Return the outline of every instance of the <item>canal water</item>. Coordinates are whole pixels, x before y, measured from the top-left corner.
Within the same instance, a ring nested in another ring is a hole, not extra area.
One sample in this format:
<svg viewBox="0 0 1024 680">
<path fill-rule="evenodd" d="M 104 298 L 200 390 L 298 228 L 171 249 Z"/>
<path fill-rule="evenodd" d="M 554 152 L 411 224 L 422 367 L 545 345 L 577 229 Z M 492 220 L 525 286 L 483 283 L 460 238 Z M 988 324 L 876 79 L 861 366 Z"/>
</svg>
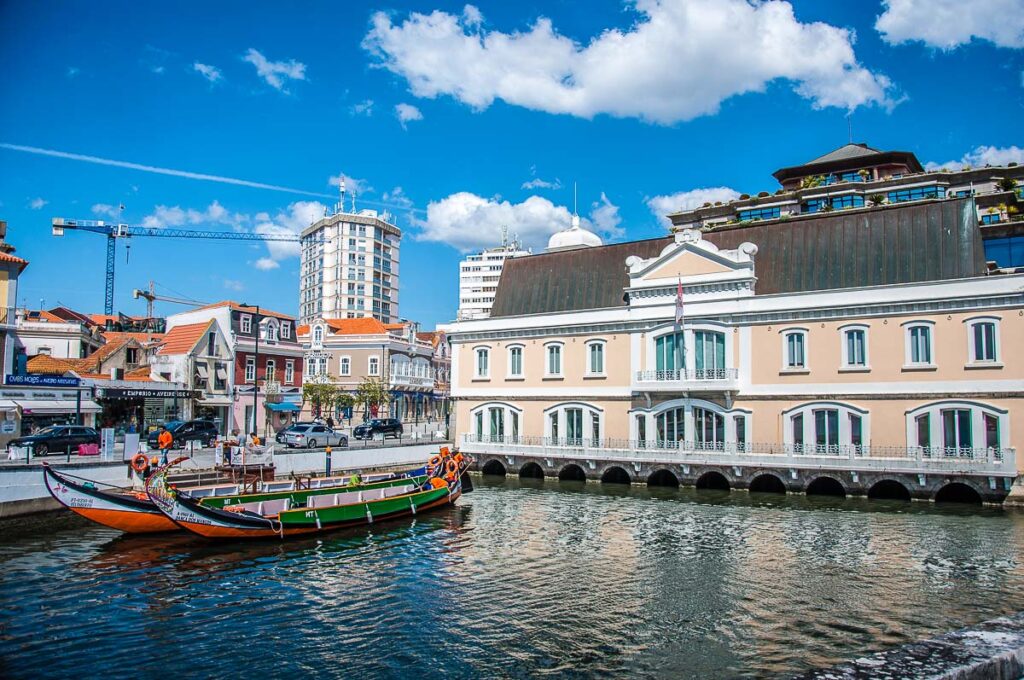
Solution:
<svg viewBox="0 0 1024 680">
<path fill-rule="evenodd" d="M 296 675 L 319 677 L 475 677 L 594 676 L 691 677 L 784 676 L 1024 609 L 1024 514 L 995 508 L 940 507 L 919 503 L 818 498 L 476 477 L 476 491 L 441 512 L 405 521 L 291 542 L 209 544 L 183 536 L 132 538 L 61 515 L 0 525 L 0 677 L 248 677 Z"/>
</svg>

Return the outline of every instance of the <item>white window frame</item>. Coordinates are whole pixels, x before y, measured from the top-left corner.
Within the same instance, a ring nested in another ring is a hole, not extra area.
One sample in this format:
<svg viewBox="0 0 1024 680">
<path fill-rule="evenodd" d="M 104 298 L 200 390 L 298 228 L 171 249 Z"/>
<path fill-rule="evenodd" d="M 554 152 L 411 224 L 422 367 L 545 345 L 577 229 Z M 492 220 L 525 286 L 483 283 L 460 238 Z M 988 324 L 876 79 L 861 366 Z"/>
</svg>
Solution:
<svg viewBox="0 0 1024 680">
<path fill-rule="evenodd" d="M 324 327 L 318 324 L 313 327 L 312 334 L 312 347 L 318 348 L 322 346 L 324 333 Z"/>
<path fill-rule="evenodd" d="M 272 381 L 276 382 L 276 372 L 277 368 L 276 364 L 276 360 L 272 359 L 267 359 L 265 362 L 265 368 L 264 377 L 265 381 Z"/>
<path fill-rule="evenodd" d="M 252 316 L 248 314 L 241 314 L 239 318 L 240 318 L 240 332 L 244 334 L 250 334 L 252 331 Z"/>
<path fill-rule="evenodd" d="M 1011 440 L 1009 411 L 983 402 L 960 400 L 942 400 L 921 405 L 905 412 L 906 422 L 906 439 L 908 447 L 920 449 L 922 454 L 927 455 L 941 456 L 947 453 L 943 445 L 943 434 L 942 411 L 953 409 L 971 409 L 971 421 L 973 445 L 972 451 L 981 453 L 986 450 L 985 442 L 984 415 L 995 416 L 998 421 L 1000 449 L 1007 449 Z M 928 447 L 924 448 L 919 443 L 916 418 L 926 413 L 929 415 L 930 442 Z M 960 455 L 958 451 L 952 455 Z"/>
<path fill-rule="evenodd" d="M 584 375 L 587 377 L 607 377 L 607 340 L 603 339 L 593 339 L 585 342 L 585 366 Z M 601 369 L 598 373 L 592 371 L 591 351 L 594 346 L 601 346 Z"/>
<path fill-rule="evenodd" d="M 351 367 L 352 365 L 351 356 L 347 355 L 343 355 L 339 357 L 339 376 L 351 376 Z"/>
<path fill-rule="evenodd" d="M 780 330 L 779 333 L 782 340 L 781 346 L 782 370 L 783 373 L 806 373 L 810 371 L 809 353 L 809 329 L 804 327 L 789 327 Z M 789 365 L 789 337 L 793 335 L 801 335 L 803 338 L 802 353 L 803 365 Z"/>
<path fill-rule="evenodd" d="M 970 368 L 977 367 L 997 367 L 1001 365 L 1000 316 L 973 316 L 964 320 L 967 333 L 967 339 L 968 353 L 966 366 Z M 994 326 L 993 335 L 993 359 L 976 359 L 976 351 L 975 326 L 988 322 Z"/>
<path fill-rule="evenodd" d="M 784 445 L 791 449 L 794 444 L 792 418 L 797 415 L 803 415 L 803 443 L 806 451 L 814 452 L 816 447 L 815 426 L 815 411 L 826 409 L 834 409 L 838 411 L 838 444 L 841 453 L 852 446 L 849 415 L 855 415 L 861 417 L 861 441 L 859 455 L 866 455 L 870 448 L 871 436 L 871 415 L 869 410 L 844 402 L 830 401 L 814 401 L 804 403 L 782 412 Z"/>
<path fill-rule="evenodd" d="M 286 339 L 290 338 L 291 332 L 291 321 L 282 321 L 280 325 L 280 336 Z"/>
<path fill-rule="evenodd" d="M 606 417 L 604 409 L 589 403 L 580 401 L 571 401 L 555 404 L 543 410 L 544 430 L 544 437 L 548 440 L 552 440 L 552 415 L 557 419 L 558 438 L 559 442 L 567 440 L 566 409 L 581 409 L 583 413 L 581 426 L 583 437 L 577 438 L 582 440 L 581 445 L 587 448 L 601 447 L 605 439 Z M 598 441 L 594 442 L 591 436 L 595 417 L 597 418 L 598 428 Z M 551 442 L 555 445 L 559 445 L 558 442 Z"/>
<path fill-rule="evenodd" d="M 936 346 L 936 323 L 931 320 L 919 320 L 905 321 L 901 325 L 904 330 L 905 360 L 903 370 L 932 370 L 936 368 L 935 356 Z M 917 328 L 928 328 L 928 346 L 929 362 L 913 362 L 912 357 L 912 331 Z"/>
<path fill-rule="evenodd" d="M 487 441 L 492 437 L 490 415 L 490 408 L 500 408 L 504 409 L 503 420 L 505 441 L 511 443 L 518 441 L 523 437 L 524 413 L 523 409 L 508 402 L 491 401 L 480 404 L 470 411 L 472 427 L 475 431 L 470 433 L 483 441 Z M 513 421 L 511 415 L 515 414 L 517 426 L 514 432 L 511 426 Z M 482 413 L 482 422 L 476 420 Z M 482 425 L 482 432 L 477 428 Z"/>
<path fill-rule="evenodd" d="M 506 347 L 507 369 L 506 375 L 507 379 L 511 379 L 518 380 L 525 379 L 525 344 L 511 344 Z M 512 354 L 513 350 L 519 350 L 520 360 L 520 373 L 512 373 L 513 364 L 512 359 Z"/>
<path fill-rule="evenodd" d="M 368 358 L 368 370 L 367 372 L 368 376 L 375 376 L 375 377 L 380 375 L 380 355 L 370 355 Z"/>
<path fill-rule="evenodd" d="M 870 372 L 870 353 L 869 348 L 870 328 L 867 324 L 855 323 L 853 324 L 846 324 L 839 327 L 841 348 L 841 358 L 842 364 L 840 368 L 841 372 Z M 847 334 L 851 331 L 862 331 L 864 335 L 864 364 L 851 364 L 849 354 L 849 348 Z"/>
<path fill-rule="evenodd" d="M 285 363 L 284 381 L 286 385 L 290 385 L 294 384 L 294 376 L 295 360 L 287 360 Z"/>
<path fill-rule="evenodd" d="M 544 344 L 544 377 L 550 379 L 557 379 L 564 378 L 564 372 L 565 358 L 564 353 L 565 343 L 561 341 L 549 341 Z M 555 373 L 550 372 L 550 352 L 553 347 L 558 347 L 558 367 L 559 371 Z"/>
<path fill-rule="evenodd" d="M 273 343 L 278 341 L 278 323 L 275 319 L 270 319 L 263 324 L 263 336 L 265 341 L 269 343 Z"/>
<path fill-rule="evenodd" d="M 256 360 L 254 356 L 246 356 L 244 379 L 246 383 L 254 383 L 256 378 Z"/>
<path fill-rule="evenodd" d="M 725 409 L 718 404 L 707 400 L 692 397 L 667 401 L 651 408 L 632 408 L 628 413 L 635 417 L 630 418 L 630 440 L 636 442 L 638 448 L 656 448 L 658 443 L 657 417 L 665 412 L 684 408 L 684 433 L 688 438 L 684 445 L 693 448 L 692 438 L 695 431 L 694 410 L 699 408 L 715 412 L 724 418 L 724 449 L 731 451 L 739 449 L 736 438 L 736 418 L 743 418 L 746 441 L 743 450 L 752 451 L 751 439 L 753 431 L 753 412 L 745 408 Z M 637 419 L 641 417 L 645 418 L 646 441 L 639 442 L 639 428 Z"/>
<path fill-rule="evenodd" d="M 490 369 L 491 365 L 490 356 L 490 346 L 475 346 L 473 349 L 473 378 L 479 380 L 485 380 L 490 378 Z M 481 358 L 483 356 L 484 370 L 481 372 Z"/>
</svg>

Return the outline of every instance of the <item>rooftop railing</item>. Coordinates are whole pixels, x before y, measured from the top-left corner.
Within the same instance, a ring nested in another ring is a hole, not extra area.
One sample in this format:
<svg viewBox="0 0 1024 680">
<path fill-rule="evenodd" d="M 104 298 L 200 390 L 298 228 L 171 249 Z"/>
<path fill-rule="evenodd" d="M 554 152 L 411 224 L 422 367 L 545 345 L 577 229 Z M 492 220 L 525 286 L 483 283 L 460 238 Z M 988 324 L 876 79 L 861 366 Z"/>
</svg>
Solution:
<svg viewBox="0 0 1024 680">
<path fill-rule="evenodd" d="M 707 368 L 703 369 L 648 370 L 637 371 L 635 379 L 639 382 L 695 381 L 735 381 L 738 377 L 738 370 L 734 368 Z"/>
</svg>

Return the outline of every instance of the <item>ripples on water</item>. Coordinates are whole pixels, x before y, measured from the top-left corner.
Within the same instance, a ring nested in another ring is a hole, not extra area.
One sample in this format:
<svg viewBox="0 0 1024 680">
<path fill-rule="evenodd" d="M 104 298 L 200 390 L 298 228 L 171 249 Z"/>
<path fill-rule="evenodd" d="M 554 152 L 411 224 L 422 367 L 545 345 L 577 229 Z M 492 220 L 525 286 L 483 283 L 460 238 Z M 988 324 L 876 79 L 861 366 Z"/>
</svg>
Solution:
<svg viewBox="0 0 1024 680">
<path fill-rule="evenodd" d="M 1024 542 L 1024 515 L 998 509 L 941 509 L 924 504 L 685 490 L 644 489 L 606 485 L 476 478 L 476 490 L 453 507 L 415 519 L 286 543 L 209 544 L 182 536 L 131 538 L 63 516 L 0 528 L 0 677 L 128 676 L 247 677 L 293 673 L 316 677 L 503 676 L 580 676 L 717 677 L 785 675 L 1024 609 L 1024 581 L 1018 555 Z"/>
</svg>

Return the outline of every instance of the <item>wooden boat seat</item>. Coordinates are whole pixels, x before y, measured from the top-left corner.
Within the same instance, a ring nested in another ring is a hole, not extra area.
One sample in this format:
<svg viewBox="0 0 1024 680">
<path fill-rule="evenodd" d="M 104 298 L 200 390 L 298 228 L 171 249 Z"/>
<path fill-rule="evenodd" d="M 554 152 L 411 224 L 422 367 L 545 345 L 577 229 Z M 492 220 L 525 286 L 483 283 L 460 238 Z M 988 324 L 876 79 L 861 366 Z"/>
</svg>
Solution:
<svg viewBox="0 0 1024 680">
<path fill-rule="evenodd" d="M 416 489 L 415 485 L 407 485 L 403 486 L 388 487 L 384 489 L 384 497 L 388 498 L 405 494 L 410 493 Z"/>
<path fill-rule="evenodd" d="M 284 498 L 285 499 L 280 499 L 264 501 L 261 503 L 262 507 L 258 510 L 258 514 L 265 516 L 277 515 L 281 512 L 286 511 L 290 509 L 290 499 Z"/>
<path fill-rule="evenodd" d="M 264 482 L 261 488 L 261 492 L 272 492 L 289 491 L 294 489 L 295 483 L 296 482 L 288 480 L 289 481 Z"/>
<path fill-rule="evenodd" d="M 236 495 L 240 492 L 238 484 L 220 485 L 197 487 L 187 489 L 190 496 L 195 499 L 210 497 Z"/>
</svg>

